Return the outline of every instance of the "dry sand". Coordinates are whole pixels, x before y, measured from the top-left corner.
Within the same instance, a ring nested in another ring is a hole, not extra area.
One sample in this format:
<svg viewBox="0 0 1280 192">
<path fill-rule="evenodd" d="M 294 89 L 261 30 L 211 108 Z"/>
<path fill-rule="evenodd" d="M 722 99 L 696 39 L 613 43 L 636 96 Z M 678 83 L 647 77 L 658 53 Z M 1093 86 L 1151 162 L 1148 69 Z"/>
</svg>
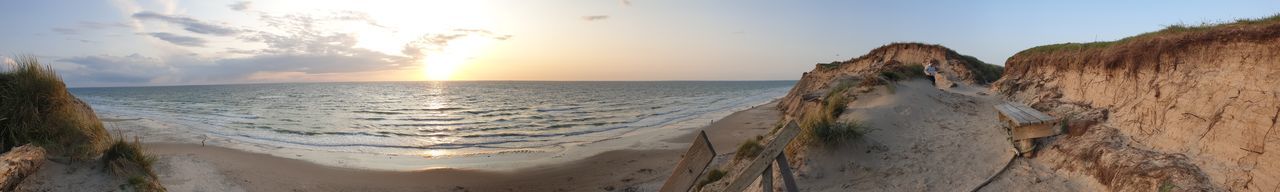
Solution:
<svg viewBox="0 0 1280 192">
<path fill-rule="evenodd" d="M 863 137 L 837 146 L 813 149 L 803 153 L 794 164 L 800 191 L 973 191 L 990 178 L 996 178 L 981 191 L 1090 191 L 1103 190 L 1086 177 L 1071 176 L 1053 170 L 1033 159 L 1019 159 L 1010 164 L 1013 153 L 1006 134 L 998 124 L 993 106 L 1003 100 L 985 93 L 986 87 L 963 85 L 954 88 L 938 89 L 930 85 L 926 79 L 895 82 L 893 91 L 883 87 L 855 95 L 856 99 L 848 105 L 840 120 L 860 120 L 872 129 Z M 997 175 L 1008 164 L 1009 170 Z M 781 181 L 775 180 L 775 186 L 781 187 Z"/>
<path fill-rule="evenodd" d="M 415 171 L 376 171 L 325 166 L 306 161 L 247 152 L 221 147 L 179 143 L 148 143 L 143 146 L 148 152 L 158 155 L 156 170 L 161 179 L 162 184 L 172 191 L 655 191 L 669 174 L 684 150 L 629 150 L 609 151 L 583 159 L 559 164 L 538 166 L 510 171 L 494 171 L 443 169 Z M 733 113 L 703 129 L 710 134 L 714 146 L 735 146 L 744 140 L 767 132 L 776 122 L 780 114 L 774 107 L 776 102 Z M 692 140 L 694 133 L 667 140 L 686 144 Z M 732 147 L 720 147 L 726 155 Z"/>
</svg>

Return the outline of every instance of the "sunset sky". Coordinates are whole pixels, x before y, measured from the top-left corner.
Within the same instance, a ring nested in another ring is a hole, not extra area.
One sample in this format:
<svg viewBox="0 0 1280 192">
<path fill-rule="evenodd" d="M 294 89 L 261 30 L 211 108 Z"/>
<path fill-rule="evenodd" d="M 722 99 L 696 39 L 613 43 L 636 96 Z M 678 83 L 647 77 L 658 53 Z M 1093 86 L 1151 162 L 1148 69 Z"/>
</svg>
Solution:
<svg viewBox="0 0 1280 192">
<path fill-rule="evenodd" d="M 131 86 L 281 82 L 463 80 L 794 80 L 816 63 L 850 59 L 886 43 L 908 41 L 940 44 L 998 65 L 1017 51 L 1043 44 L 1113 40 L 1179 23 L 1193 24 L 1268 16 L 1280 12 L 1280 1 L 1103 1 L 1062 3 L 1010 1 L 971 2 L 967 1 L 757 1 L 593 0 L 405 1 L 238 1 L 119 0 L 113 1 L 4 1 L 0 17 L 0 54 L 31 54 L 54 66 L 71 86 Z"/>
</svg>

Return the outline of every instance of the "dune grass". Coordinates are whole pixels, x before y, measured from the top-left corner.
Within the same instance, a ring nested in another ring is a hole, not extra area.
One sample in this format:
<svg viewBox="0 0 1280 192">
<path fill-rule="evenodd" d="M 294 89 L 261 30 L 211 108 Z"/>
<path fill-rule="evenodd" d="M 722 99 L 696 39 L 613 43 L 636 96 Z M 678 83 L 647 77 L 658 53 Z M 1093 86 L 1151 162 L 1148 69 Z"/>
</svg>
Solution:
<svg viewBox="0 0 1280 192">
<path fill-rule="evenodd" d="M 727 175 L 727 172 L 722 170 L 716 169 L 712 169 L 714 170 L 709 171 L 707 175 L 704 180 L 700 181 L 694 191 L 699 191 L 706 185 L 720 180 L 724 178 L 723 177 Z"/>
<path fill-rule="evenodd" d="M 105 130 L 102 124 L 85 104 L 74 98 L 67 90 L 61 79 L 51 67 L 40 63 L 32 56 L 19 56 L 14 58 L 14 65 L 8 66 L 0 72 L 0 117 L 5 118 L 0 123 L 0 144 L 3 151 L 28 143 L 32 143 L 49 150 L 52 154 L 78 160 L 84 160 L 97 157 L 110 141 L 110 136 Z"/>
<path fill-rule="evenodd" d="M 990 83 L 995 81 L 999 79 L 1003 74 L 1004 67 L 1002 66 L 987 63 L 980 60 L 975 57 L 967 55 L 960 55 L 962 59 L 963 59 L 970 65 L 971 71 L 977 80 L 981 83 Z M 923 70 L 922 67 L 918 72 Z"/>
<path fill-rule="evenodd" d="M 155 176 L 154 172 L 150 169 L 156 160 L 153 156 L 145 154 L 142 149 L 140 143 L 136 142 L 128 142 L 118 138 L 104 153 L 102 159 L 112 173 L 119 175 L 128 175 L 141 174 L 149 176 Z"/>
<path fill-rule="evenodd" d="M 1019 54 L 1026 53 L 1041 53 L 1063 51 L 1084 50 L 1091 49 L 1104 48 L 1138 39 L 1143 38 L 1184 33 L 1200 32 L 1212 29 L 1241 26 L 1276 23 L 1280 21 L 1280 12 L 1271 16 L 1259 18 L 1246 18 L 1238 19 L 1233 22 L 1214 23 L 1208 22 L 1204 22 L 1197 25 L 1181 24 L 1177 24 L 1169 25 L 1159 31 L 1149 32 L 1112 41 L 1102 41 L 1083 43 L 1066 43 L 1038 46 L 1019 52 Z"/>
<path fill-rule="evenodd" d="M 907 64 L 899 65 L 890 69 L 880 72 L 880 77 L 891 81 L 896 81 L 907 80 L 917 78 L 922 78 L 925 76 L 924 72 L 924 65 L 919 63 L 911 63 Z"/>
<path fill-rule="evenodd" d="M 815 65 L 820 69 L 825 69 L 823 70 L 829 69 L 833 69 L 839 67 L 839 66 L 844 63 L 840 61 L 833 61 L 829 63 L 819 63 Z"/>
<path fill-rule="evenodd" d="M 64 157 L 79 161 L 100 158 L 110 172 L 127 179 L 125 184 L 120 186 L 122 190 L 129 189 L 133 191 L 166 191 L 160 186 L 152 167 L 156 158 L 145 154 L 138 142 L 127 142 L 122 139 L 116 139 L 113 143 L 110 135 L 88 105 L 77 99 L 68 92 L 65 85 L 52 67 L 39 63 L 34 56 L 19 56 L 14 58 L 14 63 L 0 71 L 0 144 L 3 151 L 28 143 L 32 143 L 49 151 L 52 158 Z"/>
<path fill-rule="evenodd" d="M 842 121 L 838 120 L 839 115 L 843 113 L 846 106 L 852 99 L 846 93 L 853 83 L 842 83 L 831 89 L 821 103 L 822 107 L 812 108 L 805 112 L 799 123 L 802 130 L 802 133 L 798 139 L 805 143 L 818 144 L 834 145 L 849 139 L 860 137 L 865 134 L 866 126 L 859 121 L 855 120 L 850 120 Z"/>
<path fill-rule="evenodd" d="M 166 191 L 163 187 L 159 186 L 157 178 L 152 167 L 157 159 L 153 156 L 145 154 L 139 142 L 129 142 L 122 139 L 117 139 L 104 153 L 101 159 L 110 172 L 118 176 L 128 177 L 127 184 L 120 187 L 126 189 L 131 188 L 135 191 L 158 192 Z"/>
<path fill-rule="evenodd" d="M 736 160 L 753 157 L 757 156 L 763 149 L 763 145 L 760 143 L 761 137 L 750 139 L 744 142 L 740 145 L 735 153 L 734 158 Z"/>
</svg>

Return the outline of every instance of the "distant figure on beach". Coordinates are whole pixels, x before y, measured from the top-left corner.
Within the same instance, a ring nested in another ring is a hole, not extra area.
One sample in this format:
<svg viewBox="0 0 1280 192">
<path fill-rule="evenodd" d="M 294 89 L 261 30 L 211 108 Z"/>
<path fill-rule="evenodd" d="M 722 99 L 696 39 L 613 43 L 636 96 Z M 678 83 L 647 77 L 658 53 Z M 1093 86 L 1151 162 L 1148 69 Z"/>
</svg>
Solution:
<svg viewBox="0 0 1280 192">
<path fill-rule="evenodd" d="M 924 70 L 924 72 L 926 77 L 931 83 L 932 84 L 936 85 L 936 75 L 938 71 L 936 65 L 939 61 L 935 59 L 932 59 L 927 65 Z"/>
</svg>

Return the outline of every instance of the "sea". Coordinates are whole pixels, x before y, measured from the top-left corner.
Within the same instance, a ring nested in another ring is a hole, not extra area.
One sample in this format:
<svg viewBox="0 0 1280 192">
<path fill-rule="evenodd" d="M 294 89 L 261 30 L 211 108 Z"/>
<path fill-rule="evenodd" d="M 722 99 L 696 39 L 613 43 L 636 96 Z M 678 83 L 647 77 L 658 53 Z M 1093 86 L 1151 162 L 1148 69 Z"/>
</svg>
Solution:
<svg viewBox="0 0 1280 192">
<path fill-rule="evenodd" d="M 176 142 L 210 142 L 258 152 L 299 151 L 295 158 L 308 159 L 301 154 L 340 154 L 338 160 L 331 155 L 309 159 L 317 162 L 352 167 L 394 169 L 426 167 L 452 167 L 436 165 L 444 161 L 398 162 L 389 168 L 382 163 L 362 163 L 364 159 L 387 157 L 409 157 L 428 160 L 437 158 L 486 157 L 502 154 L 552 154 L 537 157 L 560 156 L 588 145 L 638 135 L 657 135 L 676 136 L 696 129 L 733 112 L 764 104 L 785 95 L 796 81 L 667 81 L 623 82 L 459 81 L 437 81 L 433 82 L 372 82 L 209 85 L 143 87 L 71 88 L 75 96 L 90 104 L 110 129 L 119 131 L 120 127 L 144 127 L 144 137 L 187 138 Z M 658 138 L 645 138 L 610 146 L 614 148 L 632 148 L 645 145 L 635 143 L 662 140 Z M 360 158 L 352 158 L 341 154 L 359 154 Z"/>
</svg>

